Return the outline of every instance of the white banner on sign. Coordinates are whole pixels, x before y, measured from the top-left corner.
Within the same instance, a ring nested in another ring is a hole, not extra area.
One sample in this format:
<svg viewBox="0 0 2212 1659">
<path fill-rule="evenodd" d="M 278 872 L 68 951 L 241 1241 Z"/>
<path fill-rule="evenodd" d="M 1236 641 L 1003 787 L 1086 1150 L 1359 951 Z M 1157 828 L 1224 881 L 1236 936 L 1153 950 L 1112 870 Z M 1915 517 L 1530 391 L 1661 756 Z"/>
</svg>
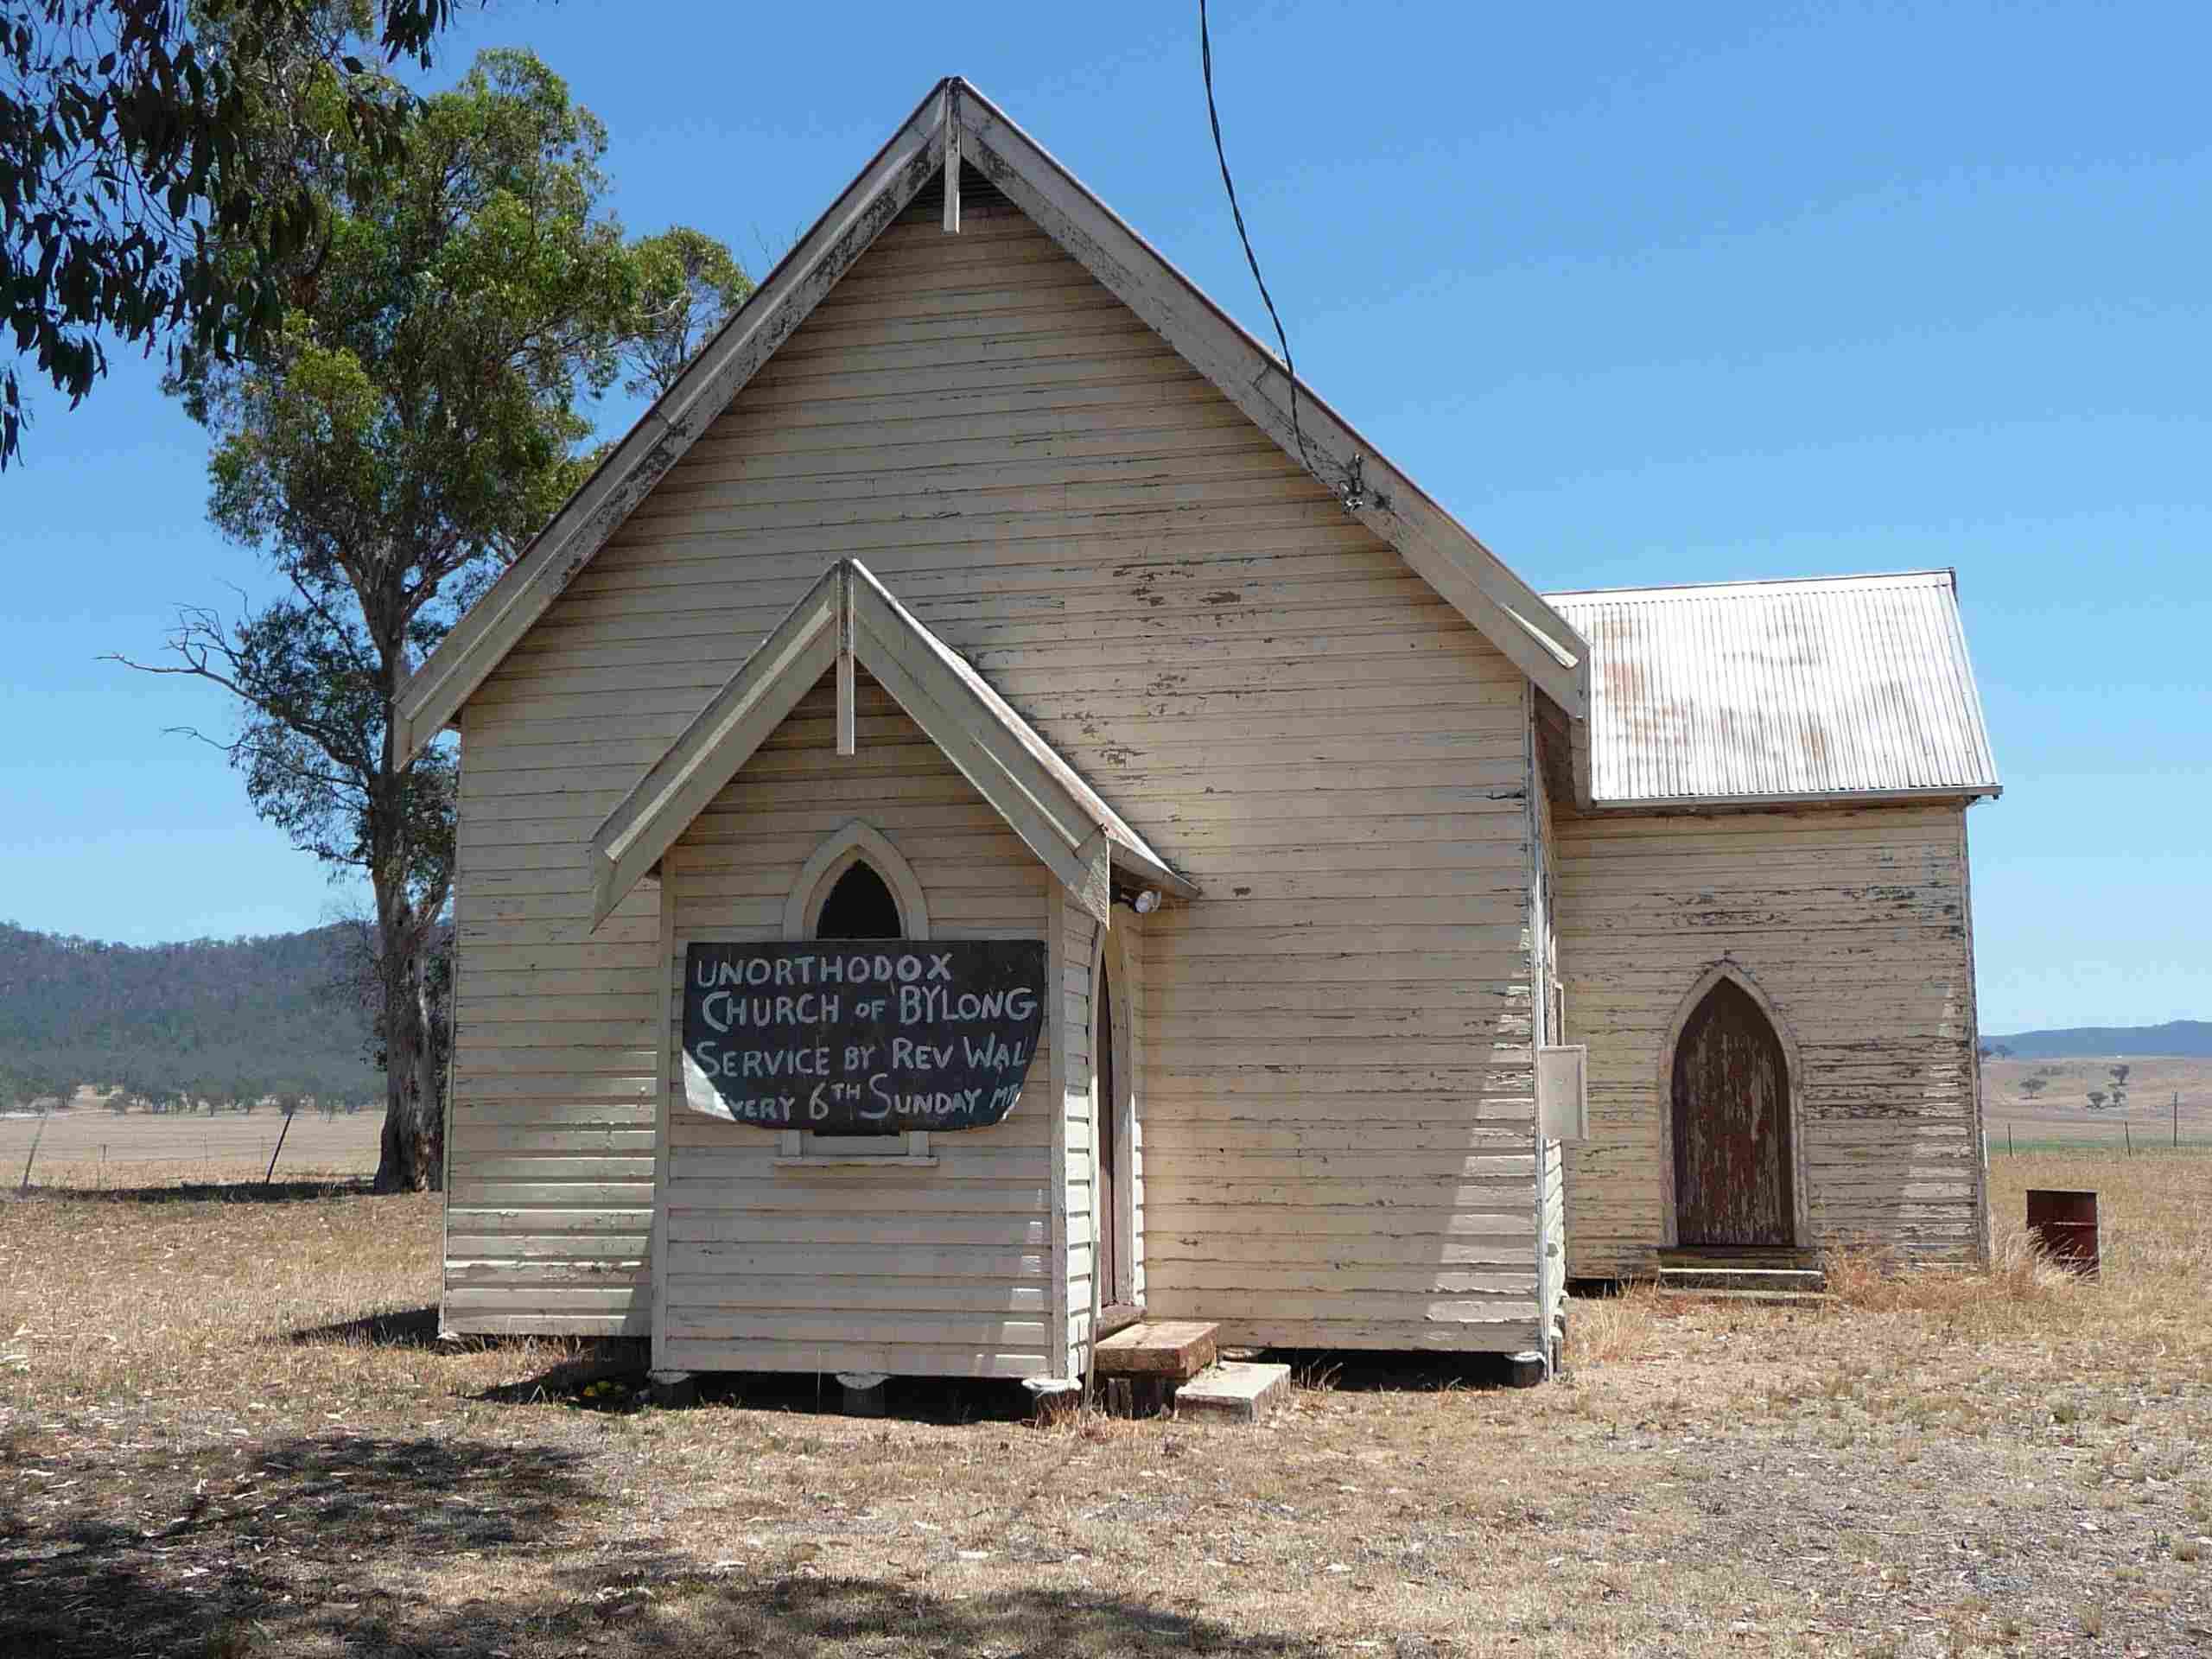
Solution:
<svg viewBox="0 0 2212 1659">
<path fill-rule="evenodd" d="M 685 1104 L 691 1110 L 730 1122 L 738 1120 L 723 1101 L 715 1084 L 689 1051 L 682 1052 Z"/>
</svg>

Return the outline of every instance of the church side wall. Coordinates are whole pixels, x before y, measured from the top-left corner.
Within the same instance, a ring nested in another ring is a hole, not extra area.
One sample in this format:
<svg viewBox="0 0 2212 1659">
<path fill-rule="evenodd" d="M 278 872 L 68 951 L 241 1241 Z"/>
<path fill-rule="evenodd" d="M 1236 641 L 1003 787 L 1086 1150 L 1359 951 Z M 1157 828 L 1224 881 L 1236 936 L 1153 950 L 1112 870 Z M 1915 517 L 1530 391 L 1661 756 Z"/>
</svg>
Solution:
<svg viewBox="0 0 2212 1659">
<path fill-rule="evenodd" d="M 1558 822 L 1560 946 L 1568 1040 L 1589 1044 L 1592 1140 L 1567 1149 L 1568 1272 L 1578 1278 L 1637 1273 L 1669 1237 L 1668 1033 L 1685 997 L 1706 971 L 1726 960 L 1753 981 L 1786 1024 L 1802 1071 L 1793 1088 L 1811 1244 L 1868 1240 L 1931 1260 L 1970 1261 L 1980 1253 L 1985 1196 L 1962 808 L 1948 804 L 1698 816 L 1564 816 Z"/>
</svg>

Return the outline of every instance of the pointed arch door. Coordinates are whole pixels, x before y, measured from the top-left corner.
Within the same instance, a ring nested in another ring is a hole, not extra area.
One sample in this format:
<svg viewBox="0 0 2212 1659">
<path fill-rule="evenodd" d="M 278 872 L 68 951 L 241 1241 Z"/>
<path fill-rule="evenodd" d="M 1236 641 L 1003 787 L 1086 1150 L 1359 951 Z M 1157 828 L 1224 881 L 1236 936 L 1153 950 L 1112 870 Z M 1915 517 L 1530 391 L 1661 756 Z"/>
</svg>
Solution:
<svg viewBox="0 0 2212 1659">
<path fill-rule="evenodd" d="M 1130 1253 L 1126 1231 L 1127 1192 L 1119 1159 L 1121 1092 L 1116 1069 L 1116 1033 L 1113 1014 L 1113 990 L 1109 971 L 1102 959 L 1096 983 L 1096 1014 L 1094 1046 L 1096 1087 L 1092 1132 L 1097 1138 L 1098 1269 L 1104 1301 L 1110 1304 L 1122 1301 Z"/>
<path fill-rule="evenodd" d="M 1790 1246 L 1795 1241 L 1789 1064 L 1782 1040 L 1761 1004 L 1738 982 L 1724 976 L 1713 985 L 1686 1020 L 1674 1051 L 1671 1082 L 1677 1242 L 1685 1246 Z"/>
</svg>

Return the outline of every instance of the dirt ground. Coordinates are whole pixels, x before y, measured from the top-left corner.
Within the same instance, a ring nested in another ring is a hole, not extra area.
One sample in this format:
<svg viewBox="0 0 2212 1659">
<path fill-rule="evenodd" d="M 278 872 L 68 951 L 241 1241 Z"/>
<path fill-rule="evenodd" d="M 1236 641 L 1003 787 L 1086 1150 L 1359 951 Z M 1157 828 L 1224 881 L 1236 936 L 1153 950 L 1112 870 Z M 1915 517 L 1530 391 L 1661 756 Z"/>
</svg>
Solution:
<svg viewBox="0 0 2212 1659">
<path fill-rule="evenodd" d="M 2000 1157 L 1993 1181 L 2004 1233 L 1992 1274 L 1885 1277 L 1861 1261 L 1837 1264 L 1840 1300 L 1815 1311 L 1666 1300 L 1644 1292 L 1574 1304 L 1569 1374 L 1533 1391 L 1497 1389 L 1480 1365 L 1398 1370 L 1307 1358 L 1290 1408 L 1261 1429 L 1084 1418 L 1032 1425 L 1018 1389 L 905 1387 L 885 1421 L 817 1413 L 814 1378 L 751 1382 L 686 1411 L 641 1407 L 630 1344 L 435 1342 L 437 1201 L 282 1185 L 268 1192 L 44 1193 L 0 1207 L 0 1655 L 57 1655 L 814 1656 L 1451 1654 L 2212 1654 L 2212 1158 Z M 2012 1227 L 2025 1185 L 2093 1185 L 2103 1194 L 2107 1277 L 2075 1284 L 2027 1255 Z"/>
</svg>

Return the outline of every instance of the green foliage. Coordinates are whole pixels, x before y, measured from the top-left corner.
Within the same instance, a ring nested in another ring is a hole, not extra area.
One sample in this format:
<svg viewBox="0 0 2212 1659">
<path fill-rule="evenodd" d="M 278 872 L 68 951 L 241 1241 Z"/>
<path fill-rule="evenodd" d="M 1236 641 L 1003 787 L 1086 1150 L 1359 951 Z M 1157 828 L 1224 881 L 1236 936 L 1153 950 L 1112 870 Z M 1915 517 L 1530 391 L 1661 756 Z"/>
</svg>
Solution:
<svg viewBox="0 0 2212 1659">
<path fill-rule="evenodd" d="M 624 388 L 633 394 L 658 396 L 671 388 L 702 344 L 753 290 L 753 282 L 725 245 L 698 231 L 679 226 L 632 245 L 639 299 L 623 362 L 630 373 Z"/>
<path fill-rule="evenodd" d="M 636 270 L 614 220 L 600 213 L 605 132 L 589 112 L 569 104 L 564 84 L 526 53 L 486 53 L 458 88 L 426 101 L 407 126 L 405 159 L 393 168 L 346 156 L 314 181 L 329 221 L 329 241 L 297 273 L 298 300 L 258 362 L 231 371 L 215 365 L 177 378 L 188 410 L 217 434 L 210 512 L 222 530 L 300 572 L 304 605 L 338 655 L 435 644 L 453 604 L 472 592 L 443 585 L 466 573 L 480 585 L 524 543 L 585 474 L 589 424 L 575 405 L 614 381 L 624 328 L 636 304 Z M 349 571 L 385 575 L 386 592 L 356 592 Z"/>
<path fill-rule="evenodd" d="M 150 671 L 207 677 L 235 693 L 244 713 L 236 735 L 215 741 L 242 774 L 255 809 L 326 863 L 365 874 L 376 899 L 371 945 L 359 954 L 388 1083 L 383 1185 L 421 1185 L 438 1179 L 445 989 L 441 946 L 452 876 L 456 770 L 450 747 L 436 747 L 404 768 L 392 747 L 392 702 L 404 678 L 582 481 L 594 461 L 582 404 L 621 377 L 668 373 L 745 283 L 726 249 L 681 229 L 632 247 L 603 206 L 605 130 L 552 72 L 525 51 L 485 52 L 455 88 L 409 107 L 398 150 L 336 141 L 302 159 L 323 235 L 283 268 L 291 307 L 250 362 L 194 359 L 170 386 L 212 434 L 210 517 L 234 541 L 264 550 L 291 592 L 235 620 L 188 608 L 168 641 L 179 663 Z"/>
<path fill-rule="evenodd" d="M 323 232 L 316 195 L 295 170 L 302 157 L 338 147 L 387 157 L 396 152 L 405 98 L 360 60 L 374 41 L 389 61 L 407 54 L 427 66 L 430 45 L 454 10 L 449 0 L 31 0 L 0 13 L 0 321 L 55 389 L 79 402 L 107 366 L 103 339 L 168 343 L 181 360 L 227 359 L 256 347 L 285 311 L 289 269 Z M 17 454 L 25 408 L 16 368 L 0 372 L 0 468 Z"/>
<path fill-rule="evenodd" d="M 321 994 L 340 969 L 338 929 L 234 941 L 200 940 L 140 948 L 39 932 L 0 922 L 0 1099 L 12 1105 L 67 1098 L 80 1084 L 111 1091 L 102 1104 L 118 1113 L 135 1104 L 166 1111 L 195 1102 L 232 1108 L 287 1090 L 336 1099 L 357 1099 L 381 1092 L 366 1056 L 366 1027 L 357 1014 Z"/>
</svg>

